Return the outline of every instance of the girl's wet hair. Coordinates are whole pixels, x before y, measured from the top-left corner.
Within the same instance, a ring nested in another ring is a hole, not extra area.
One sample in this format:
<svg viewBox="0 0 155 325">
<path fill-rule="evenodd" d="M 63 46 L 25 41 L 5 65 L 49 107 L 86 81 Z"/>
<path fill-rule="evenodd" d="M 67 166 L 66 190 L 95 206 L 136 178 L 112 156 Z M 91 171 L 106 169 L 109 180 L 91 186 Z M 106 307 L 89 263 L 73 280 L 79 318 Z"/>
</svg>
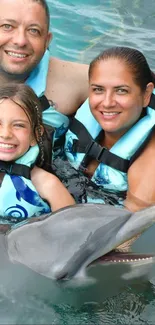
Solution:
<svg viewBox="0 0 155 325">
<path fill-rule="evenodd" d="M 42 120 L 42 111 L 41 104 L 38 97 L 37 96 L 34 92 L 28 85 L 24 84 L 8 84 L 8 83 L 5 85 L 0 87 L 0 100 L 4 98 L 9 98 L 23 109 L 29 120 L 31 125 L 32 131 L 34 135 L 39 146 L 40 151 L 39 156 L 37 160 L 37 165 L 44 168 L 44 164 L 48 161 L 47 157 L 49 156 L 49 151 L 52 152 L 46 147 L 45 143 L 47 142 L 47 136 L 46 131 L 44 128 Z M 50 146 L 52 149 L 52 142 L 51 140 Z M 51 158 L 50 156 L 50 160 L 51 162 Z"/>
<path fill-rule="evenodd" d="M 114 47 L 107 49 L 102 52 L 90 63 L 89 72 L 89 79 L 96 64 L 100 61 L 105 61 L 112 58 L 113 59 L 117 59 L 121 61 L 119 62 L 124 62 L 131 72 L 133 76 L 135 83 L 139 86 L 142 91 L 146 91 L 146 87 L 149 82 L 153 82 L 155 86 L 155 76 L 153 72 L 151 70 L 145 57 L 139 50 L 127 47 Z"/>
</svg>

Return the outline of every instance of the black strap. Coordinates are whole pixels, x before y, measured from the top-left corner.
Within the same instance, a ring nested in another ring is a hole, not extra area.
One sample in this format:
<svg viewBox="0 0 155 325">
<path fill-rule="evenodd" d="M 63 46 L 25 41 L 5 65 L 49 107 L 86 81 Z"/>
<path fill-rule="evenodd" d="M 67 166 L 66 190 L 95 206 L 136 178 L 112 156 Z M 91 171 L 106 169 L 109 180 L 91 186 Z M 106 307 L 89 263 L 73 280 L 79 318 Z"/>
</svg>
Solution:
<svg viewBox="0 0 155 325">
<path fill-rule="evenodd" d="M 4 172 L 10 175 L 13 175 L 22 176 L 28 179 L 30 179 L 30 174 L 31 168 L 27 166 L 21 164 L 17 164 L 13 162 L 8 162 L 0 161 L 0 172 L 4 173 Z"/>
<path fill-rule="evenodd" d="M 50 104 L 46 96 L 45 95 L 41 95 L 43 96 L 39 97 L 39 100 L 41 104 L 42 110 L 42 112 L 50 107 Z"/>
<path fill-rule="evenodd" d="M 139 156 L 146 146 L 150 139 L 155 127 L 152 128 L 151 131 L 147 137 L 138 149 L 129 160 L 125 159 L 122 158 L 109 151 L 107 148 L 103 147 L 94 140 L 93 139 L 83 124 L 74 118 L 71 123 L 69 129 L 75 134 L 76 134 L 79 140 L 74 139 L 72 148 L 73 152 L 85 153 L 86 155 L 84 159 L 84 164 L 88 161 L 86 157 L 90 157 L 95 159 L 101 163 L 101 162 L 111 167 L 126 173 L 132 164 Z M 154 99 L 155 101 L 155 96 L 153 97 Z"/>
<path fill-rule="evenodd" d="M 52 147 L 54 131 L 54 128 L 46 124 L 44 124 L 45 128 L 45 131 L 43 137 L 44 156 L 44 161 L 43 165 L 40 166 L 40 164 L 38 165 L 38 163 L 41 157 L 39 156 L 36 164 L 42 168 L 47 171 L 51 173 L 53 172 L 52 165 Z"/>
<path fill-rule="evenodd" d="M 41 167 L 45 170 L 49 172 L 52 172 L 52 146 L 53 140 L 54 128 L 50 125 L 44 123 L 45 129 L 46 132 L 44 132 L 43 141 L 44 149 L 44 153 L 45 159 L 44 163 Z M 41 95 L 43 96 L 39 97 L 40 103 L 41 103 L 42 113 L 52 105 L 52 101 L 51 100 L 51 104 L 45 95 Z M 36 163 L 39 167 L 40 165 L 40 154 L 39 156 Z M 54 106 L 54 103 L 53 104 Z"/>
<path fill-rule="evenodd" d="M 152 93 L 150 101 L 148 106 L 155 110 L 155 94 L 153 93 Z"/>
<path fill-rule="evenodd" d="M 73 152 L 86 153 L 86 156 L 89 156 L 95 159 L 99 162 L 101 163 L 101 162 L 111 167 L 121 171 L 123 172 L 127 172 L 129 165 L 130 161 L 126 159 L 124 159 L 109 151 L 107 148 L 103 147 L 95 141 L 87 130 L 82 123 L 74 118 L 71 123 L 69 129 L 75 134 L 76 134 L 79 140 L 73 140 L 73 146 L 72 148 Z"/>
</svg>

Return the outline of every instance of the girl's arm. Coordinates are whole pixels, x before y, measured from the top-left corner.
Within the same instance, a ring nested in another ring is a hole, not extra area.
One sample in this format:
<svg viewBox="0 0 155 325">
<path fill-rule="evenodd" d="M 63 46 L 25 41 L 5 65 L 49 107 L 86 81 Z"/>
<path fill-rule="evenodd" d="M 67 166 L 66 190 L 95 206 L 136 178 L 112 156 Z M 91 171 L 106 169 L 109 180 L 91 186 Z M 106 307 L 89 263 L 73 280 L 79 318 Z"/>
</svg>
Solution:
<svg viewBox="0 0 155 325">
<path fill-rule="evenodd" d="M 54 175 L 40 168 L 36 167 L 34 167 L 31 173 L 31 179 L 33 184 L 40 195 L 43 199 L 47 200 L 47 201 L 51 207 L 52 212 L 64 207 L 75 204 L 75 202 L 73 198 L 65 187 L 59 179 Z"/>
</svg>

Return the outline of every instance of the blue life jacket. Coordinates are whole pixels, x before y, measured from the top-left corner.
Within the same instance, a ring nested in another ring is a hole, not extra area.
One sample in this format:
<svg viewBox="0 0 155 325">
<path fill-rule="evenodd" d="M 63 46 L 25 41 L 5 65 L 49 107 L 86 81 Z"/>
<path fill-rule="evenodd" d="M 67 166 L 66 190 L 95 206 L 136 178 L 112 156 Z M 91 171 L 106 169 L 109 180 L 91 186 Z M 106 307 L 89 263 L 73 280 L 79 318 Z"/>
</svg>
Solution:
<svg viewBox="0 0 155 325">
<path fill-rule="evenodd" d="M 32 71 L 26 82 L 34 91 L 39 98 L 43 107 L 42 118 L 43 116 L 43 123 L 46 125 L 50 126 L 55 129 L 54 138 L 55 140 L 59 138 L 62 134 L 64 134 L 67 129 L 69 124 L 69 120 L 67 116 L 64 115 L 56 110 L 55 109 L 53 105 L 52 107 L 44 94 L 44 93 L 46 89 L 47 77 L 50 58 L 50 54 L 48 49 L 46 51 L 42 59 L 35 69 Z M 52 136 L 51 138 L 51 143 L 52 141 Z M 52 103 L 52 98 L 51 101 Z"/>
<path fill-rule="evenodd" d="M 18 159 L 14 162 L 8 162 L 0 161 L 0 176 L 2 180 L 0 188 L 0 217 L 1 215 L 0 223 L 15 223 L 20 222 L 29 218 L 33 216 L 38 216 L 45 213 L 49 213 L 51 210 L 49 205 L 42 199 L 32 183 L 30 173 L 34 165 L 36 160 L 39 153 L 39 148 L 37 144 L 28 150 L 22 157 Z"/>
<path fill-rule="evenodd" d="M 91 178 L 92 181 L 99 186 L 103 186 L 104 189 L 115 193 L 128 190 L 127 171 L 131 165 L 140 154 L 148 142 L 153 131 L 155 123 L 155 91 L 154 89 L 149 105 L 146 109 L 146 114 L 128 131 L 114 144 L 110 150 L 100 145 L 97 141 L 98 136 L 102 130 L 99 124 L 93 116 L 90 110 L 88 100 L 80 107 L 70 125 L 67 134 L 66 132 L 65 152 L 68 160 L 75 169 L 80 169 L 85 170 L 90 161 L 94 159 L 98 161 L 99 164 Z"/>
</svg>

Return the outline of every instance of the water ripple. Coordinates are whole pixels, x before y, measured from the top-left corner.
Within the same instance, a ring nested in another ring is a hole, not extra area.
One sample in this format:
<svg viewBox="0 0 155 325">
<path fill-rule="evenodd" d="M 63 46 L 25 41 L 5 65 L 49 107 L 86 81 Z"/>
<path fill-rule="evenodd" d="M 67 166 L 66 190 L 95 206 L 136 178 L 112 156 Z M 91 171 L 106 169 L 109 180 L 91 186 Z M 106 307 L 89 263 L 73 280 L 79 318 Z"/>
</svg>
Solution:
<svg viewBox="0 0 155 325">
<path fill-rule="evenodd" d="M 103 49 L 115 45 L 135 47 L 142 51 L 146 56 L 150 64 L 152 69 L 155 69 L 154 50 L 155 52 L 155 34 L 154 30 L 155 20 L 155 11 L 154 0 L 149 0 L 149 7 L 147 0 L 97 0 L 86 0 L 84 3 L 82 0 L 74 1 L 49 0 L 48 2 L 50 7 L 52 28 L 57 49 L 57 56 L 61 58 L 79 61 L 88 63 Z"/>
</svg>

